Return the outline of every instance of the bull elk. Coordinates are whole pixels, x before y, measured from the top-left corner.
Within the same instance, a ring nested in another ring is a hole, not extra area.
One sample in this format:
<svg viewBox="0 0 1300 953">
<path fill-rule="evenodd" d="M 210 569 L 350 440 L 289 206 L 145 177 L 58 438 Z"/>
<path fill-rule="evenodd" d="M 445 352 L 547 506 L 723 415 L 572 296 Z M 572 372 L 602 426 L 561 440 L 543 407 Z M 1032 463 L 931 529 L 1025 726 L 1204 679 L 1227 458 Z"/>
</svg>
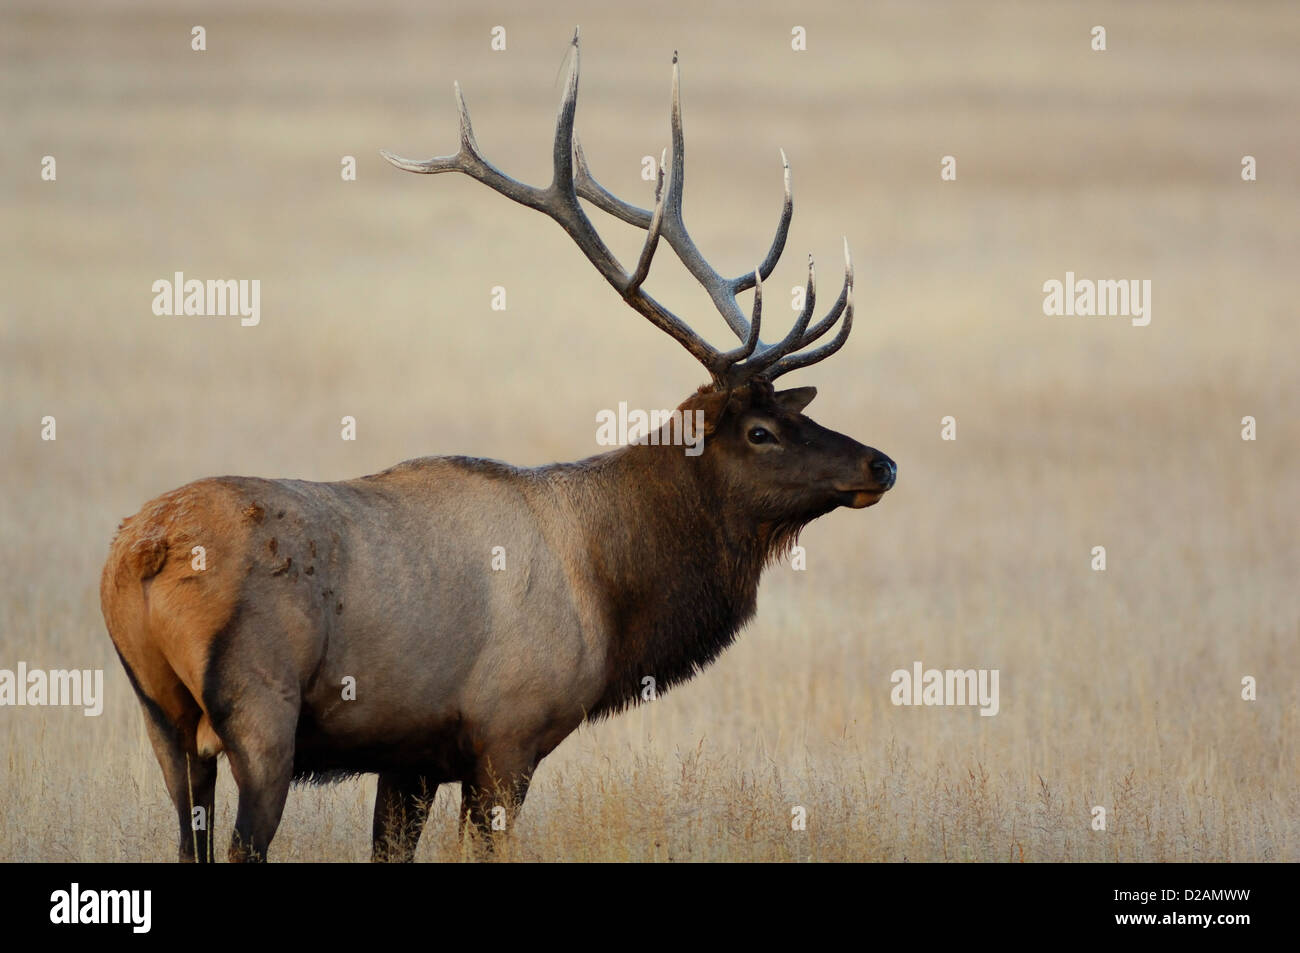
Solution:
<svg viewBox="0 0 1300 953">
<path fill-rule="evenodd" d="M 397 168 L 420 173 L 460 172 L 555 220 L 626 303 L 691 352 L 712 378 L 678 408 L 704 414 L 704 451 L 692 457 L 665 441 L 632 443 L 582 461 L 527 468 L 467 457 L 425 457 L 358 479 L 331 483 L 235 477 L 206 478 L 164 494 L 121 523 L 101 577 L 105 623 L 144 710 L 146 725 L 179 819 L 181 860 L 210 860 L 217 756 L 225 752 L 239 793 L 231 860 L 265 859 L 292 783 L 378 773 L 372 840 L 375 859 L 411 859 L 439 784 L 461 782 L 461 825 L 488 831 L 496 804 L 517 811 L 538 763 L 583 722 L 634 705 L 645 675 L 663 689 L 687 679 L 718 656 L 752 615 L 764 566 L 785 554 L 803 526 L 838 507 L 871 507 L 893 485 L 897 469 L 888 457 L 802 415 L 816 389 L 774 390 L 773 380 L 839 351 L 853 326 L 853 274 L 847 247 L 843 290 L 817 322 L 811 258 L 804 307 L 784 338 L 761 342 L 762 286 L 783 251 L 793 207 L 787 161 L 783 210 L 771 249 L 754 272 L 725 279 L 701 255 L 682 221 L 684 154 L 676 55 L 673 67 L 670 174 L 660 170 L 653 211 L 626 204 L 595 181 L 573 133 L 579 66 L 576 32 L 553 144 L 554 181 L 540 189 L 499 172 L 479 151 L 458 85 L 459 151 L 420 162 L 382 153 Z M 642 288 L 661 238 L 710 295 L 740 344 L 718 351 Z M 627 273 L 597 234 L 579 199 L 647 232 L 638 261 Z M 507 549 L 507 571 L 489 571 L 496 546 Z M 206 568 L 192 567 L 191 548 L 205 546 Z M 194 809 L 206 811 L 206 830 L 193 830 Z M 736 297 L 754 290 L 748 319 Z M 355 698 L 343 698 L 347 678 L 355 679 Z M 833 339 L 810 348 L 839 323 Z"/>
</svg>

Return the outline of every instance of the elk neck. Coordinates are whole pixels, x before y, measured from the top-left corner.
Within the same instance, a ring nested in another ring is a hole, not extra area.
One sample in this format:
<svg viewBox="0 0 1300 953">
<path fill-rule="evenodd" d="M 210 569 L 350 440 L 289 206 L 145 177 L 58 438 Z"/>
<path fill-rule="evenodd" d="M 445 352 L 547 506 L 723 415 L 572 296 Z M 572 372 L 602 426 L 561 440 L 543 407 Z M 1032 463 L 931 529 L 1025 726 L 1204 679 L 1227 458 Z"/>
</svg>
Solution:
<svg viewBox="0 0 1300 953">
<path fill-rule="evenodd" d="M 677 446 L 631 445 L 578 463 L 555 466 L 550 472 L 569 499 L 611 636 L 606 690 L 589 715 L 599 717 L 622 710 L 640 700 L 645 676 L 653 677 L 657 692 L 690 678 L 722 652 L 754 613 L 758 583 L 764 566 L 791 542 L 798 527 L 776 527 L 759 523 L 746 509 L 747 499 L 719 484 L 705 456 L 689 457 Z"/>
</svg>

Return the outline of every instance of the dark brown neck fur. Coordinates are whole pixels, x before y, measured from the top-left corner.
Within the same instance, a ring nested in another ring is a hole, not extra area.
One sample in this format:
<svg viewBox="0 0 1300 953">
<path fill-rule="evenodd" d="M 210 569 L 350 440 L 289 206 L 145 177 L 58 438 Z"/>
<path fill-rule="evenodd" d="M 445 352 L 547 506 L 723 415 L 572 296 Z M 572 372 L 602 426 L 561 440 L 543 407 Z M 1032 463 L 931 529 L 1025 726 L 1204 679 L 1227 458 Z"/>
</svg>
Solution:
<svg viewBox="0 0 1300 953">
<path fill-rule="evenodd" d="M 704 457 L 687 457 L 680 446 L 630 446 L 584 461 L 547 468 L 549 476 L 561 482 L 582 517 L 581 531 L 613 632 L 606 691 L 588 716 L 599 717 L 617 712 L 640 700 L 645 676 L 654 677 L 657 692 L 692 677 L 721 653 L 755 612 L 758 582 L 764 567 L 792 544 L 799 529 L 818 513 L 783 527 L 760 523 L 744 511 L 744 499 L 718 485 Z"/>
</svg>

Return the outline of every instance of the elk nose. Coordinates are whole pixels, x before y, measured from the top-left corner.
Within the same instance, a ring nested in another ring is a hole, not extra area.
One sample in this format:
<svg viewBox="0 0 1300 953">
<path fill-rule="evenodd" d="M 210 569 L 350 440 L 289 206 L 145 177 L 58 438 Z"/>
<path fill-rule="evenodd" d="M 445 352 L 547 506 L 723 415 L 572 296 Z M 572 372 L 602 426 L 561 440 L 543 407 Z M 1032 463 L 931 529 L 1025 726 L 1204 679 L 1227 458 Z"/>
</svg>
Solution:
<svg viewBox="0 0 1300 953">
<path fill-rule="evenodd" d="M 871 474 L 881 488 L 886 491 L 895 484 L 897 470 L 895 462 L 881 454 L 870 465 Z"/>
</svg>

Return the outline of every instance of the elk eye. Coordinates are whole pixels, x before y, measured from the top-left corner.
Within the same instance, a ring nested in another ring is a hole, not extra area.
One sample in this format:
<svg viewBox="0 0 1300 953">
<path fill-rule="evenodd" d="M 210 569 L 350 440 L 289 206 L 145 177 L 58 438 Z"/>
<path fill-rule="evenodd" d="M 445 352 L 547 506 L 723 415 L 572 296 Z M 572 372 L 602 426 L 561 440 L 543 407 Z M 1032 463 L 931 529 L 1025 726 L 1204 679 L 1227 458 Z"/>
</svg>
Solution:
<svg viewBox="0 0 1300 953">
<path fill-rule="evenodd" d="M 761 444 L 771 442 L 776 442 L 774 437 L 767 429 L 760 427 L 754 427 L 749 430 L 747 437 L 752 444 Z"/>
</svg>

